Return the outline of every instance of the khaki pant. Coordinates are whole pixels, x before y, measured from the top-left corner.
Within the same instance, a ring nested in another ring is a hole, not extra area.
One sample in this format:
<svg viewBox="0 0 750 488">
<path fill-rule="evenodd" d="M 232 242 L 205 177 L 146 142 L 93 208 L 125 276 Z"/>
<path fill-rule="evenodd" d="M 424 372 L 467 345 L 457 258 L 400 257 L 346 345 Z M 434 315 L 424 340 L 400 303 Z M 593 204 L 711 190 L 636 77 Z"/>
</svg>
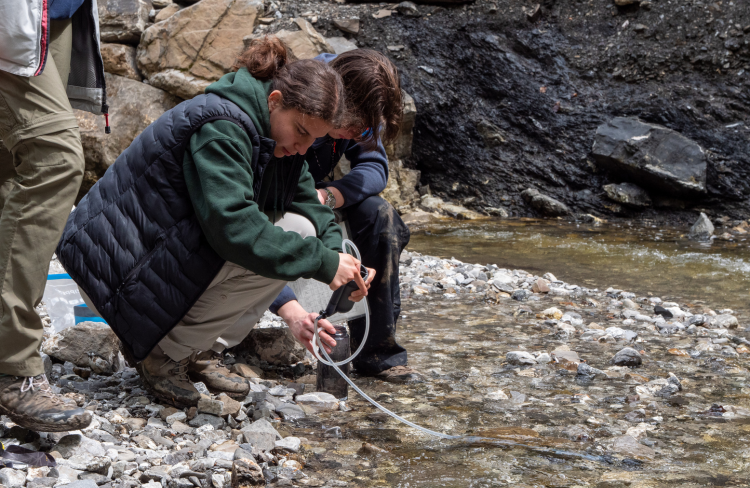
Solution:
<svg viewBox="0 0 750 488">
<path fill-rule="evenodd" d="M 247 336 L 259 319 L 288 282 L 264 277 L 232 263 L 227 262 L 195 304 L 178 324 L 158 345 L 172 360 L 179 361 L 196 352 L 211 350 L 218 352 L 238 344 Z M 316 235 L 314 225 L 307 219 L 298 214 L 288 213 L 274 224 L 287 231 L 299 233 L 303 238 Z"/>
<path fill-rule="evenodd" d="M 51 22 L 50 51 L 43 73 L 36 77 L 22 77 L 0 71 L 0 207 L 0 373 L 21 376 L 33 376 L 44 372 L 39 350 L 44 328 L 34 309 L 41 301 L 50 261 L 78 192 L 84 171 L 84 157 L 77 123 L 66 94 L 72 43 L 72 25 L 70 19 Z"/>
</svg>

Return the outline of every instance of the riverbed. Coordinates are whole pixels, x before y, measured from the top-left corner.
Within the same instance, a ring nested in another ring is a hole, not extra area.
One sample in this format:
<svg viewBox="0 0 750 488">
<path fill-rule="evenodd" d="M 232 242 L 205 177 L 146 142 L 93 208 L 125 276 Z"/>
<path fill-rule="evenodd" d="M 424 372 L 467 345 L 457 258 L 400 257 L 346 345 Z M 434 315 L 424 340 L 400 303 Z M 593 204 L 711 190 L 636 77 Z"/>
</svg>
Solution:
<svg viewBox="0 0 750 488">
<path fill-rule="evenodd" d="M 750 386 L 747 382 L 750 350 L 741 342 L 748 337 L 745 306 L 748 253 L 742 240 L 698 244 L 684 238 L 688 230 L 621 226 L 600 227 L 539 221 L 509 221 L 438 226 L 414 234 L 402 270 L 404 304 L 398 338 L 409 351 L 409 363 L 427 376 L 423 384 L 393 385 L 366 378 L 356 379 L 359 386 L 381 404 L 417 424 L 443 433 L 483 437 L 483 441 L 437 439 L 400 424 L 351 392 L 348 413 L 323 414 L 298 425 L 293 433 L 308 440 L 308 468 L 314 483 L 329 486 L 450 487 L 533 486 L 588 487 L 746 486 L 750 465 Z M 550 293 L 517 294 L 509 289 L 527 289 L 543 275 L 550 279 Z M 637 351 L 640 365 L 618 366 L 611 361 L 626 348 Z M 657 305 L 673 310 L 673 317 L 653 313 Z M 471 273 L 480 278 L 462 287 L 459 282 Z M 497 290 L 496 284 L 510 283 L 507 292 Z"/>
</svg>

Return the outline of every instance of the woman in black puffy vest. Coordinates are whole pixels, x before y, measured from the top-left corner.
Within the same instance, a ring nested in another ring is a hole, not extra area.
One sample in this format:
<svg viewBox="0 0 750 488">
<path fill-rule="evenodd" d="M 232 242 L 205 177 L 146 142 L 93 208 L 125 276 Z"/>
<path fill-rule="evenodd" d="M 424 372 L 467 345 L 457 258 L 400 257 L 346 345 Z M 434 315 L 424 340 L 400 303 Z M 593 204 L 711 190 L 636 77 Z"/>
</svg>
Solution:
<svg viewBox="0 0 750 488">
<path fill-rule="evenodd" d="M 200 397 L 191 380 L 204 382 L 210 389 L 242 397 L 250 389 L 246 379 L 225 369 L 218 352 L 241 341 L 288 281 L 302 277 L 317 279 L 335 289 L 354 279 L 360 285 L 354 299 L 365 297 L 373 272 L 366 284 L 359 275 L 359 261 L 341 251 L 341 234 L 330 209 L 319 202 L 314 182 L 304 161 L 291 165 L 281 157 L 306 152 L 314 140 L 336 128 L 344 112 L 344 91 L 340 77 L 324 63 L 312 59 L 287 63 L 285 46 L 274 36 L 253 42 L 237 62 L 236 70 L 208 87 L 205 94 L 176 106 L 139 135 L 71 214 L 57 253 L 62 263 L 84 293 L 86 301 L 104 317 L 123 342 L 127 354 L 136 360 L 145 385 L 159 398 L 180 407 L 196 405 Z"/>
</svg>

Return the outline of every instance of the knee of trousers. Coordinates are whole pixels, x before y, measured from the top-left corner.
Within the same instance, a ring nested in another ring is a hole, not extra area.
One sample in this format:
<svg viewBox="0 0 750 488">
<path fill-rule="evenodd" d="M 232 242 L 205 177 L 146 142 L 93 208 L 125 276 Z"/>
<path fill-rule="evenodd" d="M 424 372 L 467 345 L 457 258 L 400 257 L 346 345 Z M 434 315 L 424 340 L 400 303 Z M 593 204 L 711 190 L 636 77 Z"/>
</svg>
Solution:
<svg viewBox="0 0 750 488">
<path fill-rule="evenodd" d="M 410 237 L 410 231 L 398 214 L 396 210 L 390 203 L 378 196 L 374 196 L 367 199 L 362 203 L 366 204 L 360 207 L 363 211 L 362 217 L 367 221 L 372 221 L 373 234 L 389 240 L 395 239 L 403 242 L 403 245 L 407 244 Z"/>
<path fill-rule="evenodd" d="M 32 161 L 32 165 L 40 163 L 49 168 L 54 168 L 56 174 L 63 174 L 72 178 L 79 178 L 83 176 L 85 169 L 85 158 L 78 126 L 56 128 L 52 126 L 38 129 L 28 134 L 24 134 L 13 147 L 12 151 L 15 157 Z M 47 164 L 52 159 L 54 159 L 54 164 Z"/>
<path fill-rule="evenodd" d="M 287 232 L 295 232 L 301 235 L 301 237 L 317 236 L 317 232 L 313 223 L 307 218 L 299 214 L 288 212 L 273 225 L 275 225 L 280 227 Z"/>
</svg>

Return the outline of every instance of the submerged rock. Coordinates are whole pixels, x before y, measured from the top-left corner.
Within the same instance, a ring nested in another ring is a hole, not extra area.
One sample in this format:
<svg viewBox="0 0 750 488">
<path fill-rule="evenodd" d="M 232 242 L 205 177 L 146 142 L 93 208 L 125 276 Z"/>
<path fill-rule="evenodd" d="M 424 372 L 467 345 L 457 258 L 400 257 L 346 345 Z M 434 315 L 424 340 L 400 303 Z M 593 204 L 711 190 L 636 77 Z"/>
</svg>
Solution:
<svg viewBox="0 0 750 488">
<path fill-rule="evenodd" d="M 646 123 L 634 118 L 618 117 L 598 127 L 592 151 L 593 157 L 603 168 L 630 179 L 637 180 L 645 186 L 677 196 L 699 196 L 706 193 L 706 176 L 707 164 L 705 152 L 697 143 L 666 127 Z"/>
<path fill-rule="evenodd" d="M 707 217 L 705 213 L 701 212 L 698 219 L 691 228 L 689 234 L 690 239 L 702 241 L 709 240 L 713 234 L 715 229 L 709 218 Z"/>
</svg>

